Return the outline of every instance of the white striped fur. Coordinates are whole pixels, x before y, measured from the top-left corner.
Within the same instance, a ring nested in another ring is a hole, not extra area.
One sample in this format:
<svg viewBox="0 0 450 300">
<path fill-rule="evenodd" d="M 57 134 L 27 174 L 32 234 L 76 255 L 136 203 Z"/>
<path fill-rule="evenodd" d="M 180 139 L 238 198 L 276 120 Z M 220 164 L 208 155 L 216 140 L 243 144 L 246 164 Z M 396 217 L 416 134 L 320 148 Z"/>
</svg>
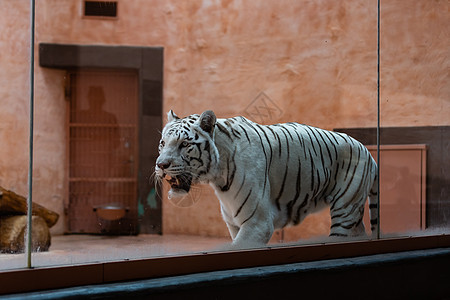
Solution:
<svg viewBox="0 0 450 300">
<path fill-rule="evenodd" d="M 309 214 L 329 206 L 331 215 L 330 236 L 356 236 L 365 235 L 365 229 L 362 221 L 365 201 L 369 197 L 372 236 L 376 236 L 377 210 L 377 166 L 367 149 L 360 143 L 347 135 L 296 123 L 261 125 L 242 117 L 237 117 L 226 119 L 217 119 L 212 111 L 207 111 L 201 115 L 191 115 L 181 120 L 170 110 L 168 123 L 163 129 L 158 160 L 155 172 L 158 178 L 168 178 L 172 186 L 170 197 L 187 193 L 191 185 L 201 182 L 208 183 L 213 187 L 220 202 L 222 215 L 228 227 L 234 246 L 253 244 L 258 245 L 266 244 L 270 239 L 275 229 L 298 224 Z"/>
</svg>

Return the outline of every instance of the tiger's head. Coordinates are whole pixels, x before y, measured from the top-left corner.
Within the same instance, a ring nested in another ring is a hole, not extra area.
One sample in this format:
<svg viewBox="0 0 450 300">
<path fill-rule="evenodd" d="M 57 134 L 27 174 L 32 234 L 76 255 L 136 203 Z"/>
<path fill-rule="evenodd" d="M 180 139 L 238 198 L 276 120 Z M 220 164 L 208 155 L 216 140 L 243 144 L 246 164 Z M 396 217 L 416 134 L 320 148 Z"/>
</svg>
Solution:
<svg viewBox="0 0 450 300">
<path fill-rule="evenodd" d="M 184 118 L 180 118 L 171 110 L 168 114 L 168 122 L 163 129 L 161 139 L 159 145 L 159 155 L 156 161 L 155 172 L 156 177 L 160 182 L 163 178 L 170 184 L 171 188 L 168 194 L 169 198 L 185 195 L 190 191 L 191 185 L 203 182 L 208 182 L 214 175 L 219 159 L 218 151 L 213 140 L 216 117 L 212 111 L 206 111 L 199 115 L 191 115 Z"/>
</svg>

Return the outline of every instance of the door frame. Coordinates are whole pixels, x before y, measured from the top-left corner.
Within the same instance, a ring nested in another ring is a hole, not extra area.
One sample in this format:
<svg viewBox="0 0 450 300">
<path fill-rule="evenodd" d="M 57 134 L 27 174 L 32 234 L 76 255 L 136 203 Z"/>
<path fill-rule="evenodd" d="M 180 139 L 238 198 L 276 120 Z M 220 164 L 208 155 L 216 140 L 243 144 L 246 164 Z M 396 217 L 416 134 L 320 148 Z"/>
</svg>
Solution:
<svg viewBox="0 0 450 300">
<path fill-rule="evenodd" d="M 151 233 L 162 234 L 162 208 L 161 193 L 154 190 L 155 185 L 149 182 L 158 152 L 159 133 L 162 129 L 163 83 L 163 47 L 102 46 L 40 43 L 39 48 L 39 63 L 40 67 L 60 69 L 71 71 L 82 68 L 109 69 L 129 69 L 136 70 L 138 74 L 138 119 L 139 132 L 138 141 L 139 149 L 138 188 L 138 220 L 140 233 Z M 156 203 L 149 203 L 149 195 L 156 194 Z"/>
</svg>

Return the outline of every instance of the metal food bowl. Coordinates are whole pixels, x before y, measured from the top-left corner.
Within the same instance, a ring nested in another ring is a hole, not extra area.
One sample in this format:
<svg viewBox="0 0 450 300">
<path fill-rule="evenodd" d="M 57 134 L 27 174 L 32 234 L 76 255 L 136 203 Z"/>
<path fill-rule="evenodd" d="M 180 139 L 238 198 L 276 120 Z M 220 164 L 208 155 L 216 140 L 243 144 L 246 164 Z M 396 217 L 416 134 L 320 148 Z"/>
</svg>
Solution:
<svg viewBox="0 0 450 300">
<path fill-rule="evenodd" d="M 113 221 L 122 219 L 129 210 L 129 208 L 128 207 L 124 207 L 117 205 L 111 204 L 107 204 L 105 205 L 97 206 L 93 209 L 96 213 L 98 217 L 104 220 Z"/>
</svg>

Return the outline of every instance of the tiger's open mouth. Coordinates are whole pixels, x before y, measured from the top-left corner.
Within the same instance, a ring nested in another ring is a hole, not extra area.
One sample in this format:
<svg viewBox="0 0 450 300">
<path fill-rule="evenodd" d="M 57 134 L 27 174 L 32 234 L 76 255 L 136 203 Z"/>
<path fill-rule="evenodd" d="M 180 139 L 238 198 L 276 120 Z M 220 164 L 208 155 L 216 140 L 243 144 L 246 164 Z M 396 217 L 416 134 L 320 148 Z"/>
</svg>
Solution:
<svg viewBox="0 0 450 300">
<path fill-rule="evenodd" d="M 164 174 L 163 178 L 168 182 L 173 190 L 181 190 L 187 193 L 191 190 L 190 189 L 192 182 L 192 176 L 184 174 L 177 176 L 173 177 L 167 174 Z"/>
</svg>

